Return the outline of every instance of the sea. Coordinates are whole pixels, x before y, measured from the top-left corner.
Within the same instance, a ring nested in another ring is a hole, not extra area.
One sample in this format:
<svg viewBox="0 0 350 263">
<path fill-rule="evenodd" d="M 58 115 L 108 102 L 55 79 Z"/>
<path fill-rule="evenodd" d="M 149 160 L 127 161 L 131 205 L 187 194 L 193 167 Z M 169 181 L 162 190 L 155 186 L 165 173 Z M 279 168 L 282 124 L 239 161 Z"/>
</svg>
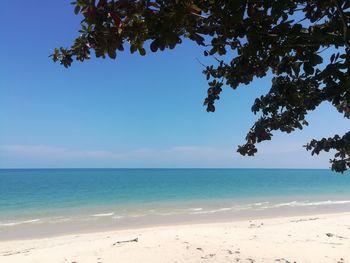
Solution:
<svg viewBox="0 0 350 263">
<path fill-rule="evenodd" d="M 250 218 L 271 217 L 293 215 L 312 215 L 326 213 L 350 212 L 350 173 L 339 174 L 326 169 L 0 169 L 0 239 L 28 238 L 88 231 L 183 223 L 238 220 Z"/>
</svg>

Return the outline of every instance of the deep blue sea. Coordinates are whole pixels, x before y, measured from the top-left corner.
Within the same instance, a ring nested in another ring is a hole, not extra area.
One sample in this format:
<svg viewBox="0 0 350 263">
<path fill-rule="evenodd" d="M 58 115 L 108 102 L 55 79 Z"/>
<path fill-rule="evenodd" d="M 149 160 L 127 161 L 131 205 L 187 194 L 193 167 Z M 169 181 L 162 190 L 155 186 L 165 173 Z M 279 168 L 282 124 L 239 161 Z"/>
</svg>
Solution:
<svg viewBox="0 0 350 263">
<path fill-rule="evenodd" d="M 114 222 L 127 218 L 167 216 L 176 215 L 209 215 L 231 212 L 232 215 L 238 215 L 244 211 L 266 211 L 280 208 L 309 209 L 339 207 L 346 211 L 350 208 L 350 173 L 338 174 L 327 170 L 293 169 L 1 169 L 0 174 L 0 232 L 2 227 L 16 226 L 22 224 L 50 222 L 66 222 L 77 218 L 89 220 L 104 218 L 108 218 Z"/>
</svg>

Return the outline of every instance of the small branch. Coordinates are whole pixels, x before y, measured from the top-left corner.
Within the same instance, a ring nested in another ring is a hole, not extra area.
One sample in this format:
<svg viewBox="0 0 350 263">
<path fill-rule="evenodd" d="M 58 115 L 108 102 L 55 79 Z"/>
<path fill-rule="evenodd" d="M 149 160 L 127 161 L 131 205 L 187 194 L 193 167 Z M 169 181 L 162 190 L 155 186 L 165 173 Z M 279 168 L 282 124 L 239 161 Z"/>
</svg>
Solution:
<svg viewBox="0 0 350 263">
<path fill-rule="evenodd" d="M 208 17 L 203 16 L 199 14 L 197 14 L 193 12 L 191 12 L 191 14 L 204 19 L 207 19 Z"/>
<path fill-rule="evenodd" d="M 330 47 L 331 46 L 327 47 L 315 53 L 319 54 L 330 48 Z"/>
<path fill-rule="evenodd" d="M 219 59 L 214 55 L 211 56 L 219 63 L 221 63 L 221 61 L 224 61 Z"/>
<path fill-rule="evenodd" d="M 114 243 L 113 242 L 113 246 L 117 245 L 118 244 L 132 242 L 138 242 L 138 238 L 134 238 L 134 239 L 122 241 L 118 241 Z"/>
<path fill-rule="evenodd" d="M 197 62 L 201 65 L 206 68 L 207 66 L 204 64 L 196 57 Z"/>
</svg>

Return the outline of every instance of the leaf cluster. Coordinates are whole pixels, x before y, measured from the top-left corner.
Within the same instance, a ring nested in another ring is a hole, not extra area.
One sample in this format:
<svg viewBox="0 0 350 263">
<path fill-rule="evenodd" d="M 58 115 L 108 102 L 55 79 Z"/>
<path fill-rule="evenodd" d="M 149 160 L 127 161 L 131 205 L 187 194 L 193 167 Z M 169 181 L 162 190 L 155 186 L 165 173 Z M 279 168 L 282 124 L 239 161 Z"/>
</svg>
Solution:
<svg viewBox="0 0 350 263">
<path fill-rule="evenodd" d="M 251 111 L 259 117 L 246 136 L 246 142 L 237 149 L 243 155 L 253 156 L 257 151 L 256 144 L 271 139 L 275 131 L 290 133 L 309 125 L 306 119 L 308 112 L 315 110 L 322 102 L 330 102 L 345 118 L 350 119 L 350 2 L 346 0 L 301 0 L 285 1 L 263 0 L 236 0 L 232 1 L 214 0 L 98 0 L 78 0 L 73 3 L 75 13 L 83 16 L 80 33 L 70 48 L 57 48 L 52 55 L 53 61 L 59 61 L 64 67 L 69 67 L 74 59 L 81 61 L 89 59 L 93 50 L 96 57 L 116 59 L 118 53 L 128 48 L 131 53 L 137 52 L 144 57 L 148 50 L 156 52 L 174 48 L 187 38 L 206 48 L 203 55 L 213 57 L 215 64 L 206 66 L 203 71 L 207 79 L 209 86 L 204 103 L 208 112 L 215 112 L 215 102 L 220 99 L 220 94 L 224 85 L 235 89 L 243 84 L 248 85 L 256 78 L 264 78 L 269 72 L 274 75 L 268 94 L 256 99 Z M 322 151 L 335 150 L 335 157 L 331 161 L 333 171 L 343 172 L 350 167 L 349 132 L 341 137 L 337 135 L 331 138 L 312 141 L 305 146 L 313 154 L 318 154 Z M 328 58 L 322 54 L 325 50 L 332 53 Z"/>
</svg>

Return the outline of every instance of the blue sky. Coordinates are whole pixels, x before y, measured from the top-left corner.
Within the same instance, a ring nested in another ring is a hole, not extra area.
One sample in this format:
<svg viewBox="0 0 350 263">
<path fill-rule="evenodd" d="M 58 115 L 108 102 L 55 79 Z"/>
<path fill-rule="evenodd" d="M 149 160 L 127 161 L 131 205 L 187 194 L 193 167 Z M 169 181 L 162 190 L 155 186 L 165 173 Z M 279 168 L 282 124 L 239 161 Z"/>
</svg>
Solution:
<svg viewBox="0 0 350 263">
<path fill-rule="evenodd" d="M 260 145 L 258 154 L 255 158 L 241 157 L 236 152 L 237 145 L 242 144 L 246 133 L 256 118 L 249 110 L 255 98 L 269 90 L 270 78 L 255 80 L 250 86 L 242 86 L 237 90 L 225 89 L 214 113 L 207 113 L 202 105 L 207 85 L 197 58 L 203 61 L 202 50 L 189 41 L 173 50 L 141 57 L 137 54 L 119 53 L 116 61 L 96 59 L 83 63 L 75 62 L 68 70 L 47 58 L 55 46 L 69 46 L 76 35 L 81 17 L 75 16 L 69 1 L 37 1 L 1 0 L 0 5 L 0 21 L 2 25 L 0 72 L 0 168 L 47 167 L 256 167 L 327 168 L 330 155 L 324 154 L 318 157 L 312 157 L 301 146 L 314 137 L 331 136 L 336 133 L 342 134 L 350 128 L 348 122 L 329 105 L 324 104 L 315 112 L 311 113 L 308 119 L 311 125 L 302 131 L 289 135 L 276 133 L 272 141 Z"/>
</svg>

